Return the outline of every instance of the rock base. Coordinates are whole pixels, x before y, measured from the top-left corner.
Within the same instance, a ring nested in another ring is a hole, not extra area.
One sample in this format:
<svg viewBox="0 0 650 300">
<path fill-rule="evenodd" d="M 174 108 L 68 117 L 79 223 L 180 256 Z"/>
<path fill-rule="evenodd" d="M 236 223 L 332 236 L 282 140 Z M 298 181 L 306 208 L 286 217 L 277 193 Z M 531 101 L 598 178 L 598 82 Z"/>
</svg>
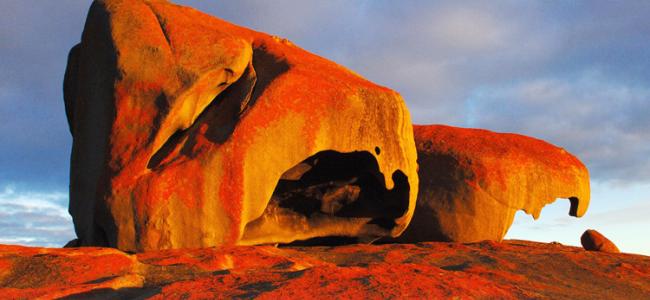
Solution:
<svg viewBox="0 0 650 300">
<path fill-rule="evenodd" d="M 58 249 L 0 246 L 0 296 L 11 299 L 56 298 L 60 297 L 83 298 L 141 298 L 162 299 L 259 297 L 263 299 L 352 297 L 357 298 L 455 298 L 547 298 L 584 299 L 603 298 L 650 299 L 650 257 L 630 254 L 615 254 L 586 251 L 581 248 L 523 241 L 506 241 L 502 243 L 486 242 L 468 244 L 448 243 L 434 243 L 275 248 L 270 246 L 173 250 L 131 254 L 108 248 L 80 248 Z"/>
</svg>

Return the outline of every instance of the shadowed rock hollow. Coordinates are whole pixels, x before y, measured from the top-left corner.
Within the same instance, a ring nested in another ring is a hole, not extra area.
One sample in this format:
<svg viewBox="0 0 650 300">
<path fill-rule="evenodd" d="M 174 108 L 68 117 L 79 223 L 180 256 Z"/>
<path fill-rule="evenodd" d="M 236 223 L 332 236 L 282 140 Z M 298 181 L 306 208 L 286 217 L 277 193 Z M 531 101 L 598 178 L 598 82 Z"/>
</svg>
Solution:
<svg viewBox="0 0 650 300">
<path fill-rule="evenodd" d="M 70 210 L 78 237 L 77 245 L 110 246 L 129 251 L 241 244 L 282 243 L 321 237 L 348 237 L 368 242 L 384 236 L 397 236 L 405 229 L 413 213 L 418 187 L 416 156 L 410 117 L 402 99 L 396 92 L 369 82 L 341 66 L 304 51 L 287 40 L 239 27 L 189 8 L 163 1 L 105 0 L 92 2 L 80 44 L 71 49 L 64 85 L 65 104 L 73 140 L 71 163 Z"/>
</svg>

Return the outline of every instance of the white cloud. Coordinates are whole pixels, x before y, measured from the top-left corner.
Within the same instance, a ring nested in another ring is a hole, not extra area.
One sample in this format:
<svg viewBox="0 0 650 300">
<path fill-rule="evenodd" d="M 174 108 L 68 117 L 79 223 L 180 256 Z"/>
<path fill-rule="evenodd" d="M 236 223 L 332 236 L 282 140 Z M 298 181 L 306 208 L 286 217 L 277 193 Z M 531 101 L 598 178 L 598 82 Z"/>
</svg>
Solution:
<svg viewBox="0 0 650 300">
<path fill-rule="evenodd" d="M 513 24 L 509 24 L 507 20 L 499 19 L 489 11 L 482 9 L 472 8 L 465 6 L 458 6 L 454 7 L 450 7 L 439 10 L 429 11 L 430 15 L 417 19 L 420 23 L 415 30 L 425 33 L 420 38 L 433 40 L 443 44 L 447 47 L 462 51 L 470 51 L 477 52 L 502 47 L 507 40 L 513 33 Z"/>
<path fill-rule="evenodd" d="M 507 86 L 482 89 L 467 99 L 472 110 L 466 125 L 472 127 L 481 127 L 499 131 L 517 132 L 542 138 L 567 149 L 575 154 L 585 162 L 594 178 L 603 180 L 642 181 L 650 180 L 650 162 L 647 158 L 650 153 L 650 132 L 645 112 L 650 111 L 650 88 L 625 83 L 594 70 L 587 70 L 573 76 L 542 78 L 526 80 Z"/>
<path fill-rule="evenodd" d="M 68 197 L 66 193 L 56 191 L 50 192 L 37 192 L 27 191 L 8 185 L 0 190 L 0 243 L 31 245 L 38 246 L 60 247 L 75 237 L 71 218 L 66 209 Z"/>
</svg>

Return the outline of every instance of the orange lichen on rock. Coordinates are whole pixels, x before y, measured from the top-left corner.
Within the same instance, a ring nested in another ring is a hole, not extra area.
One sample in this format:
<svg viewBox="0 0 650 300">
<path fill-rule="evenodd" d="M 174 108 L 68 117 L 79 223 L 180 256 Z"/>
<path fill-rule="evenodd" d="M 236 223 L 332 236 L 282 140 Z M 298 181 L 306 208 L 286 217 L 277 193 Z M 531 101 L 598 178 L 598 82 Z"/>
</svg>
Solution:
<svg viewBox="0 0 650 300">
<path fill-rule="evenodd" d="M 136 287 L 142 287 L 144 278 L 136 274 L 127 274 L 138 266 L 137 260 L 115 249 L 105 248 L 63 249 L 33 248 L 18 246 L 0 245 L 0 298 L 7 299 L 33 299 L 47 295 L 47 298 L 57 298 L 76 293 L 83 293 L 95 289 L 114 289 Z M 4 269 L 5 265 L 10 268 Z"/>
<path fill-rule="evenodd" d="M 590 195 L 588 170 L 578 159 L 563 149 L 537 139 L 516 134 L 498 133 L 485 130 L 460 128 L 438 125 L 415 126 L 414 130 L 418 155 L 420 188 L 414 217 L 409 228 L 397 239 L 404 242 L 441 241 L 474 242 L 484 240 L 502 240 L 512 223 L 516 212 L 521 209 L 537 219 L 543 207 L 559 198 L 571 199 L 570 216 L 581 217 L 589 206 Z"/>
<path fill-rule="evenodd" d="M 580 240 L 582 245 L 585 250 L 592 251 L 598 251 L 612 253 L 620 253 L 620 251 L 616 245 L 599 232 L 593 229 L 589 229 L 584 232 Z"/>
<path fill-rule="evenodd" d="M 131 251 L 238 244 L 285 243 L 296 240 L 335 235 L 371 240 L 384 236 L 397 236 L 405 229 L 413 213 L 418 186 L 416 155 L 409 112 L 400 96 L 394 91 L 375 85 L 341 66 L 305 51 L 282 39 L 240 27 L 191 9 L 164 1 L 130 0 L 94 0 L 88 15 L 81 42 L 71 50 L 64 85 L 66 108 L 73 140 L 71 167 L 70 209 L 80 245 L 105 245 Z M 359 188 L 361 193 L 335 198 L 330 204 L 305 206 L 292 200 L 297 197 L 333 195 L 352 186 Z M 356 172 L 336 161 L 350 159 L 363 161 Z M 333 160 L 335 169 L 329 169 L 320 162 L 325 158 Z M 274 194 L 280 181 L 284 186 Z M 289 170 L 294 176 L 282 175 Z"/>
<path fill-rule="evenodd" d="M 443 243 L 432 242 L 412 244 L 362 245 L 358 244 L 335 247 L 295 247 L 249 246 L 153 251 L 136 254 L 127 254 L 114 249 L 90 248 L 56 249 L 0 246 L 0 266 L 13 266 L 0 272 L 0 294 L 3 299 L 24 299 L 69 297 L 73 299 L 216 299 L 243 298 L 278 299 L 349 298 L 369 299 L 382 298 L 437 298 L 560 299 L 648 299 L 650 295 L 650 257 L 638 255 L 592 252 L 576 247 L 520 241 L 505 241 L 501 243 L 487 241 L 473 244 Z"/>
</svg>

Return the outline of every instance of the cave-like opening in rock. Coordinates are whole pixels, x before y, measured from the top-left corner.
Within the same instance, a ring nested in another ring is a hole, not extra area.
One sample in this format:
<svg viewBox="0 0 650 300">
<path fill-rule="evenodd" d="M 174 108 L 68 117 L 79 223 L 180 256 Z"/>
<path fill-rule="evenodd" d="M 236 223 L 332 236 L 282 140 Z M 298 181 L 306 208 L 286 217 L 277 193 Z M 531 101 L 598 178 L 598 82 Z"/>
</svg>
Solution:
<svg viewBox="0 0 650 300">
<path fill-rule="evenodd" d="M 279 207 L 288 208 L 307 216 L 315 212 L 343 217 L 363 217 L 395 219 L 404 214 L 408 206 L 408 189 L 401 186 L 396 190 L 386 190 L 384 176 L 380 173 L 378 164 L 374 156 L 367 152 L 340 153 L 335 151 L 322 151 L 304 161 L 299 165 L 286 172 L 279 181 L 274 192 L 273 201 L 278 201 Z"/>
<path fill-rule="evenodd" d="M 322 226 L 331 226 L 334 221 L 347 219 L 368 220 L 364 223 L 388 232 L 396 226 L 395 220 L 405 214 L 408 209 L 410 189 L 407 176 L 398 169 L 392 175 L 395 187 L 387 190 L 384 175 L 380 172 L 378 163 L 374 155 L 366 151 L 343 153 L 329 150 L 318 153 L 304 160 L 283 173 L 276 186 L 265 213 L 268 219 L 276 219 L 278 215 L 292 214 L 294 219 L 304 222 L 309 226 L 296 227 L 296 236 L 309 237 L 305 239 L 299 239 L 289 245 L 332 245 L 353 243 L 359 241 L 368 241 L 378 237 L 362 237 L 343 234 L 337 235 L 336 232 L 328 233 L 326 229 L 318 228 L 319 224 L 328 224 Z M 321 222 L 325 219 L 330 221 Z"/>
</svg>

